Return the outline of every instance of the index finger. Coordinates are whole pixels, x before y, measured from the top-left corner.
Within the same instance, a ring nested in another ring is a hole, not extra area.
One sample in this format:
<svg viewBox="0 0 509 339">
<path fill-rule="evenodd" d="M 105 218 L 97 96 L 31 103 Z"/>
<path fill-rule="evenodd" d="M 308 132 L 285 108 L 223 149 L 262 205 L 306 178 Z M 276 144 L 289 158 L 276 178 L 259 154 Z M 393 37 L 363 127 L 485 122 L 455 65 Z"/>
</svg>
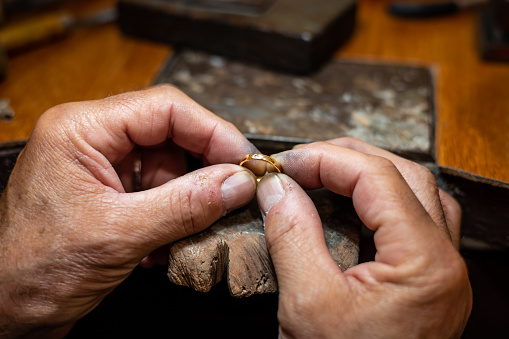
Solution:
<svg viewBox="0 0 509 339">
<path fill-rule="evenodd" d="M 439 188 L 436 179 L 429 169 L 421 165 L 398 156 L 392 153 L 359 140 L 351 138 L 338 138 L 327 142 L 340 146 L 361 152 L 386 158 L 392 162 L 396 167 L 410 187 L 420 202 L 437 225 L 446 235 L 450 237 L 455 247 L 459 247 L 461 215 L 461 209 L 458 203 L 450 196 Z"/>
<path fill-rule="evenodd" d="M 367 154 L 338 146 L 328 143 L 320 142 L 272 156 L 281 163 L 285 173 L 291 177 L 304 187 L 311 189 L 323 187 L 342 195 L 352 197 L 354 206 L 358 215 L 366 226 L 375 232 L 375 243 L 377 250 L 377 261 L 381 261 L 392 265 L 396 265 L 416 258 L 427 252 L 430 241 L 447 241 L 446 237 L 440 231 L 392 162 L 385 158 Z"/>
<path fill-rule="evenodd" d="M 168 85 L 163 85 L 140 91 L 127 93 L 100 100 L 87 102 L 89 108 L 84 111 L 82 107 L 70 109 L 72 118 L 81 122 L 77 125 L 78 132 L 87 144 L 105 156 L 111 163 L 115 163 L 122 159 L 132 148 L 134 144 L 145 146 L 157 145 L 167 139 L 172 139 L 176 144 L 192 153 L 202 155 L 205 161 L 210 164 L 225 163 L 238 163 L 243 155 L 257 152 L 256 148 L 251 144 L 235 126 L 202 107 L 176 88 Z"/>
</svg>

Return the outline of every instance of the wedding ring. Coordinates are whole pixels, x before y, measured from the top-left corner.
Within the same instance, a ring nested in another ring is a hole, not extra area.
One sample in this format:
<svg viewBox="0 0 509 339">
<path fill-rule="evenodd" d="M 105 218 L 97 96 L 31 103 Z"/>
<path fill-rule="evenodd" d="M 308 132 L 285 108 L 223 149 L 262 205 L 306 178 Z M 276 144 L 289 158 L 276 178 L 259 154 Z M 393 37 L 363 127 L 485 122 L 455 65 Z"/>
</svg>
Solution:
<svg viewBox="0 0 509 339">
<path fill-rule="evenodd" d="M 133 165 L 133 169 L 132 188 L 133 192 L 138 192 L 142 190 L 142 180 L 141 175 L 142 169 L 141 154 L 141 150 L 137 150 L 135 154 L 136 154 L 136 158 L 134 161 Z"/>
<path fill-rule="evenodd" d="M 260 181 L 263 176 L 267 173 L 275 172 L 282 173 L 282 168 L 280 164 L 273 158 L 267 155 L 261 154 L 249 154 L 245 156 L 244 156 L 242 160 L 240 161 L 239 165 L 247 168 L 246 166 L 245 166 L 247 162 L 252 161 L 262 161 L 266 163 L 271 165 L 271 170 L 266 168 L 263 174 L 254 172 L 251 168 L 248 168 L 248 169 L 252 170 L 257 177 L 258 181 Z"/>
</svg>

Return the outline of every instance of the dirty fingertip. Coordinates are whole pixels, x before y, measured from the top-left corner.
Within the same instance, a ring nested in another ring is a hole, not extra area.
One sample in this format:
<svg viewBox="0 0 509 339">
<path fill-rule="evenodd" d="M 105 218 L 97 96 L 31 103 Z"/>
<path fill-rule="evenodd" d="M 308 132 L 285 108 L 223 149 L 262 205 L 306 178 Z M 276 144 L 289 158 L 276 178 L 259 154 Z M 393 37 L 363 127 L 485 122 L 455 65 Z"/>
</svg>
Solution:
<svg viewBox="0 0 509 339">
<path fill-rule="evenodd" d="M 278 174 L 268 174 L 261 180 L 258 186 L 257 193 L 258 204 L 263 215 L 267 215 L 271 208 L 277 203 L 284 197 L 286 193 L 281 180 Z"/>
</svg>

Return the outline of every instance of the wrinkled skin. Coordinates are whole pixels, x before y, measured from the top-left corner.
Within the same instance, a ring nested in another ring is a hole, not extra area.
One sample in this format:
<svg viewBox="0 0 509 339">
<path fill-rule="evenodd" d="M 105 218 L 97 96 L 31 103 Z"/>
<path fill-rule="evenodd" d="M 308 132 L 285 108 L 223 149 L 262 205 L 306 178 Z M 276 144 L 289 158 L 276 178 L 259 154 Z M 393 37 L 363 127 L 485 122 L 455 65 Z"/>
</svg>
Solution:
<svg viewBox="0 0 509 339">
<path fill-rule="evenodd" d="M 97 101 L 60 105 L 44 113 L 39 120 L 26 147 L 19 158 L 0 203 L 0 334 L 9 337 L 29 336 L 38 337 L 56 337 L 64 335 L 78 319 L 94 308 L 101 300 L 125 279 L 140 262 L 145 266 L 153 265 L 162 246 L 204 229 L 229 211 L 249 202 L 255 195 L 256 179 L 251 172 L 235 164 L 244 156 L 257 150 L 235 127 L 202 108 L 173 87 L 162 86 L 144 91 L 129 93 Z M 135 144 L 147 147 L 142 156 L 142 192 L 130 193 Z M 184 150 L 204 159 L 209 166 L 185 175 L 186 169 Z"/>
<path fill-rule="evenodd" d="M 249 202 L 255 196 L 256 180 L 251 171 L 236 165 L 243 156 L 258 151 L 235 127 L 202 108 L 176 89 L 169 86 L 159 86 L 148 90 L 123 94 L 102 100 L 67 104 L 55 107 L 42 115 L 18 161 L 0 201 L 0 337 L 63 337 L 77 321 L 95 307 L 139 265 L 148 267 L 166 260 L 165 245 L 202 230 L 227 213 Z M 471 309 L 471 292 L 464 263 L 458 253 L 460 208 L 452 198 L 438 190 L 431 174 L 418 165 L 356 140 L 339 139 L 304 146 L 276 155 L 287 175 L 269 175 L 258 184 L 257 197 L 266 221 L 266 239 L 276 270 L 280 286 L 279 317 L 281 338 L 456 337 L 461 333 Z M 364 263 L 342 273 L 328 254 L 316 210 L 302 188 L 323 187 L 352 198 L 356 209 L 363 222 L 375 232 L 375 242 L 378 251 L 374 262 Z M 141 192 L 132 192 L 133 163 L 138 156 L 142 160 Z M 186 153 L 202 159 L 205 167 L 187 174 Z"/>
<path fill-rule="evenodd" d="M 286 175 L 279 174 L 264 177 L 258 187 L 259 204 L 265 216 L 266 240 L 277 274 L 280 294 L 278 316 L 281 338 L 459 338 L 466 324 L 472 307 L 472 293 L 465 264 L 458 252 L 461 211 L 456 201 L 438 188 L 433 175 L 424 167 L 357 140 L 345 138 L 301 146 L 274 156 L 282 165 Z M 328 253 L 317 211 L 301 187 L 308 189 L 324 187 L 338 194 L 352 197 L 355 209 L 364 224 L 374 232 L 374 240 L 377 251 L 374 261 L 359 264 L 342 273 Z"/>
</svg>

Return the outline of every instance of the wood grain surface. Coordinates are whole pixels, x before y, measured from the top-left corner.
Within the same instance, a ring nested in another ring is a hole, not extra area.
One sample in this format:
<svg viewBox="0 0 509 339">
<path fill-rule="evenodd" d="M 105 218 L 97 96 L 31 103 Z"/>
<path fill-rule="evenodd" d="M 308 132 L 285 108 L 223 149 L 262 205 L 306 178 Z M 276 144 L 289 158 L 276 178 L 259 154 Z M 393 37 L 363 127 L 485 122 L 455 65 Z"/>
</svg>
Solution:
<svg viewBox="0 0 509 339">
<path fill-rule="evenodd" d="M 16 117 L 10 122 L 0 122 L 0 142 L 25 139 L 29 136 L 39 116 L 46 110 L 61 103 L 97 99 L 124 92 L 141 89 L 150 85 L 164 63 L 171 54 L 171 47 L 124 37 L 113 22 L 104 26 L 76 29 L 65 36 L 16 53 L 10 56 L 8 74 L 6 80 L 0 84 L 0 98 L 9 98 Z M 66 1 L 55 10 L 66 9 L 73 13 L 92 13 L 115 4 L 115 0 L 94 0 L 84 1 Z"/>
<path fill-rule="evenodd" d="M 439 165 L 453 168 L 509 183 L 509 63 L 484 62 L 480 59 L 477 38 L 478 10 L 469 10 L 438 18 L 428 19 L 405 19 L 392 17 L 386 11 L 388 0 L 360 0 L 357 26 L 353 38 L 337 52 L 337 56 L 344 59 L 403 64 L 415 64 L 433 68 L 435 76 L 436 98 L 436 152 Z M 78 30 L 61 39 L 10 56 L 9 74 L 6 80 L 0 84 L 0 98 L 9 98 L 16 115 L 12 122 L 0 122 L 0 142 L 25 139 L 29 136 L 38 117 L 47 109 L 58 104 L 71 101 L 96 99 L 121 92 L 143 88 L 151 84 L 160 68 L 171 54 L 171 47 L 123 37 L 113 23 L 106 26 Z M 86 13 L 114 4 L 115 0 L 75 0 L 61 6 L 77 12 Z"/>
<path fill-rule="evenodd" d="M 168 271 L 169 280 L 174 284 L 190 287 L 201 292 L 209 292 L 219 281 L 226 281 L 230 294 L 235 297 L 248 297 L 256 294 L 273 293 L 278 290 L 276 273 L 265 241 L 263 220 L 257 203 L 254 199 L 249 205 L 226 216 L 204 231 L 190 237 L 182 239 L 172 244 L 170 248 Z M 325 241 L 330 254 L 341 270 L 345 271 L 358 263 L 361 227 L 362 223 L 355 212 L 351 199 L 337 195 L 325 189 L 308 192 L 316 207 L 323 225 Z"/>
<path fill-rule="evenodd" d="M 410 63 L 432 67 L 435 73 L 436 127 L 436 148 L 437 160 L 440 165 L 457 169 L 498 180 L 509 182 L 509 63 L 486 62 L 481 60 L 478 45 L 478 9 L 470 9 L 451 15 L 441 17 L 424 19 L 406 19 L 394 17 L 388 14 L 386 9 L 390 1 L 374 0 L 361 0 L 359 4 L 357 28 L 354 37 L 336 54 L 342 58 L 370 60 L 376 62 Z"/>
</svg>

